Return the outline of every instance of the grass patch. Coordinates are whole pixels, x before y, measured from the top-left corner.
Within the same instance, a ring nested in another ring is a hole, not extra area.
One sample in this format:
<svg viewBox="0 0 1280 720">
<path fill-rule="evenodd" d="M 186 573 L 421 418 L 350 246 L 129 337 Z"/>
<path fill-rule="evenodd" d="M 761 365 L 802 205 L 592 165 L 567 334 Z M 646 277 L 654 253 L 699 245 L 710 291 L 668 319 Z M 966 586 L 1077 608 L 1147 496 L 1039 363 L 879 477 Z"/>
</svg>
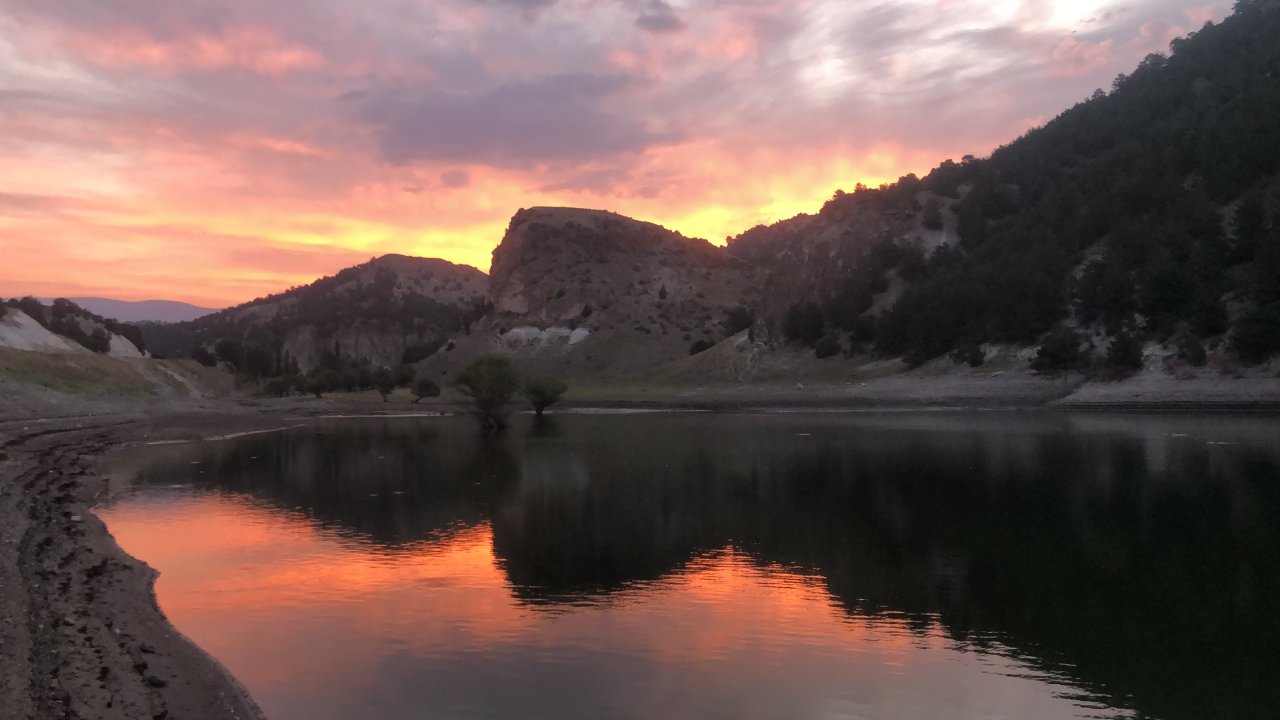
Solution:
<svg viewBox="0 0 1280 720">
<path fill-rule="evenodd" d="M 154 395 L 154 386 L 127 361 L 116 358 L 86 353 L 48 353 L 0 348 L 0 376 L 21 384 L 34 385 L 65 394 L 125 397 Z"/>
</svg>

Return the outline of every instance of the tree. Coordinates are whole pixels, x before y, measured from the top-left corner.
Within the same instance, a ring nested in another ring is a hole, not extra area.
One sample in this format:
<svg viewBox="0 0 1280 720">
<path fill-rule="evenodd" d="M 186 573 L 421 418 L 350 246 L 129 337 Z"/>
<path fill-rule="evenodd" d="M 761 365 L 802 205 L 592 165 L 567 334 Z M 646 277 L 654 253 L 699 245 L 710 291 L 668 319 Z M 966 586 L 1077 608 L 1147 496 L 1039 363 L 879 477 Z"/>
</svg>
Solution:
<svg viewBox="0 0 1280 720">
<path fill-rule="evenodd" d="M 107 354 L 110 350 L 110 337 L 106 331 L 101 328 L 95 328 L 84 343 L 85 347 L 98 354 Z"/>
<path fill-rule="evenodd" d="M 1081 366 L 1083 359 L 1080 351 L 1081 337 L 1077 332 L 1064 326 L 1059 326 L 1046 335 L 1032 362 L 1032 368 L 1040 372 L 1055 373 L 1076 370 Z"/>
<path fill-rule="evenodd" d="M 792 305 L 786 312 L 783 322 L 783 333 L 790 340 L 812 347 L 825 334 L 825 322 L 821 308 L 814 302 Z"/>
<path fill-rule="evenodd" d="M 1240 317 L 1231 335 L 1231 347 L 1240 358 L 1250 364 L 1262 363 L 1280 351 L 1280 302 L 1249 311 Z"/>
<path fill-rule="evenodd" d="M 931 198 L 926 204 L 924 209 L 922 222 L 925 228 L 936 231 L 943 229 L 944 223 L 942 215 L 940 202 L 935 198 Z"/>
<path fill-rule="evenodd" d="M 1123 330 L 1115 334 L 1108 349 L 1107 358 L 1109 365 L 1127 370 L 1140 370 L 1143 365 L 1143 350 L 1141 342 L 1130 333 Z"/>
<path fill-rule="evenodd" d="M 842 349 L 841 345 L 838 339 L 830 334 L 820 339 L 814 346 L 815 357 L 819 359 L 824 359 L 838 354 Z"/>
<path fill-rule="evenodd" d="M 438 384 L 428 377 L 421 375 L 414 379 L 412 386 L 412 393 L 414 396 L 414 404 L 418 403 L 421 399 L 438 397 L 441 393 L 441 389 Z"/>
<path fill-rule="evenodd" d="M 546 408 L 559 401 L 568 388 L 565 382 L 557 378 L 536 376 L 525 379 L 524 394 L 533 407 L 536 415 L 541 416 Z"/>
<path fill-rule="evenodd" d="M 290 381 L 284 377 L 279 377 L 268 380 L 264 385 L 264 392 L 268 395 L 279 398 L 284 397 L 290 392 L 291 386 Z"/>
<path fill-rule="evenodd" d="M 214 367 L 217 363 L 216 357 L 206 348 L 202 346 L 197 346 L 191 352 L 191 358 L 200 364 L 205 367 Z"/>
<path fill-rule="evenodd" d="M 409 364 L 402 364 L 397 366 L 394 372 L 396 385 L 399 387 L 407 387 L 411 385 L 415 377 L 415 371 L 413 366 Z"/>
<path fill-rule="evenodd" d="M 457 377 L 455 384 L 459 391 L 471 401 L 475 415 L 485 429 L 494 430 L 506 427 L 506 408 L 511 399 L 521 388 L 521 378 L 510 358 L 502 355 L 487 355 L 479 358 L 464 369 Z"/>
<path fill-rule="evenodd" d="M 389 395 L 393 392 L 397 386 L 396 378 L 393 372 L 384 368 L 377 371 L 374 377 L 374 383 L 384 402 L 388 402 Z"/>
</svg>

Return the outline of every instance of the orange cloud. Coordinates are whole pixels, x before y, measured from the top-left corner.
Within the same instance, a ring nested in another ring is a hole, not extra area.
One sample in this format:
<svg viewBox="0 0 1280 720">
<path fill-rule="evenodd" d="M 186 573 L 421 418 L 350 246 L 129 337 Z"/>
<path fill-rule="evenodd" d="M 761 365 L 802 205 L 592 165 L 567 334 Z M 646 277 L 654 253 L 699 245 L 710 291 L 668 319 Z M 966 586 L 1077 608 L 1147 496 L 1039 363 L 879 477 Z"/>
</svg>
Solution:
<svg viewBox="0 0 1280 720">
<path fill-rule="evenodd" d="M 265 76 L 280 76 L 294 71 L 324 67 L 326 61 L 320 54 L 305 46 L 285 42 L 270 29 L 258 27 L 239 27 L 217 35 L 191 35 L 168 40 L 159 40 L 136 28 L 122 28 L 106 33 L 81 33 L 68 38 L 67 43 L 73 52 L 86 58 L 95 65 L 116 70 L 144 70 L 164 74 L 193 70 L 210 71 L 234 68 L 251 70 Z"/>
</svg>

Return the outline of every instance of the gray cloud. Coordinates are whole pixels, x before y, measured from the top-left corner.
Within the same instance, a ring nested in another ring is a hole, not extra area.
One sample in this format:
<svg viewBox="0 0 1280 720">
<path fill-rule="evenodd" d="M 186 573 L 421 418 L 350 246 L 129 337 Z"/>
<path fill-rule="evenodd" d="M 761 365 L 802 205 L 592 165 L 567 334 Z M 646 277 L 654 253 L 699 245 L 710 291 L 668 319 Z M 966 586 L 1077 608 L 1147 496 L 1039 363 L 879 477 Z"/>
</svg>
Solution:
<svg viewBox="0 0 1280 720">
<path fill-rule="evenodd" d="M 374 126 L 385 158 L 393 163 L 427 160 L 454 162 L 481 162 L 499 166 L 528 166 L 536 164 L 580 161 L 639 150 L 671 139 L 649 131 L 640 118 L 608 111 L 608 101 L 635 83 L 631 77 L 623 74 L 600 75 L 574 73 L 550 75 L 530 82 L 510 83 L 472 95 L 400 88 L 382 90 L 363 106 L 361 117 Z"/>
<path fill-rule="evenodd" d="M 671 5 L 663 0 L 649 0 L 635 22 L 636 26 L 644 30 L 655 33 L 677 32 L 687 28 L 686 24 Z"/>
<path fill-rule="evenodd" d="M 447 188 L 454 189 L 470 186 L 471 180 L 470 174 L 464 170 L 455 170 L 444 171 L 440 176 L 440 180 L 443 186 Z"/>
</svg>

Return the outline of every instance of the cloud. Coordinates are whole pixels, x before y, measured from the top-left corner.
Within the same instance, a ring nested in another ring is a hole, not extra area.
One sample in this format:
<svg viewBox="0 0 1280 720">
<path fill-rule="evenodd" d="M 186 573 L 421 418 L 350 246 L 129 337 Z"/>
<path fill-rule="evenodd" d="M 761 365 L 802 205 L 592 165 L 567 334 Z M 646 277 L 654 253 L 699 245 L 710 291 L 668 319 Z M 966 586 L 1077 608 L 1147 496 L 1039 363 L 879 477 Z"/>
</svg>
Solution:
<svg viewBox="0 0 1280 720">
<path fill-rule="evenodd" d="M 635 21 L 637 27 L 652 33 L 666 33 L 684 30 L 688 27 L 671 5 L 663 0 L 649 0 Z"/>
<path fill-rule="evenodd" d="M 470 174 L 463 170 L 450 170 L 440 174 L 440 179 L 441 183 L 444 187 L 452 189 L 463 188 L 469 186 L 471 182 Z"/>
<path fill-rule="evenodd" d="M 507 83 L 487 91 L 469 94 L 413 88 L 386 89 L 373 95 L 362 107 L 361 117 L 374 127 L 384 156 L 389 162 L 400 164 L 416 161 L 475 162 L 501 167 L 527 167 L 535 164 L 579 161 L 641 150 L 672 139 L 650 131 L 640 118 L 609 111 L 608 102 L 634 84 L 634 79 L 624 74 L 562 73 L 524 82 Z"/>
</svg>

